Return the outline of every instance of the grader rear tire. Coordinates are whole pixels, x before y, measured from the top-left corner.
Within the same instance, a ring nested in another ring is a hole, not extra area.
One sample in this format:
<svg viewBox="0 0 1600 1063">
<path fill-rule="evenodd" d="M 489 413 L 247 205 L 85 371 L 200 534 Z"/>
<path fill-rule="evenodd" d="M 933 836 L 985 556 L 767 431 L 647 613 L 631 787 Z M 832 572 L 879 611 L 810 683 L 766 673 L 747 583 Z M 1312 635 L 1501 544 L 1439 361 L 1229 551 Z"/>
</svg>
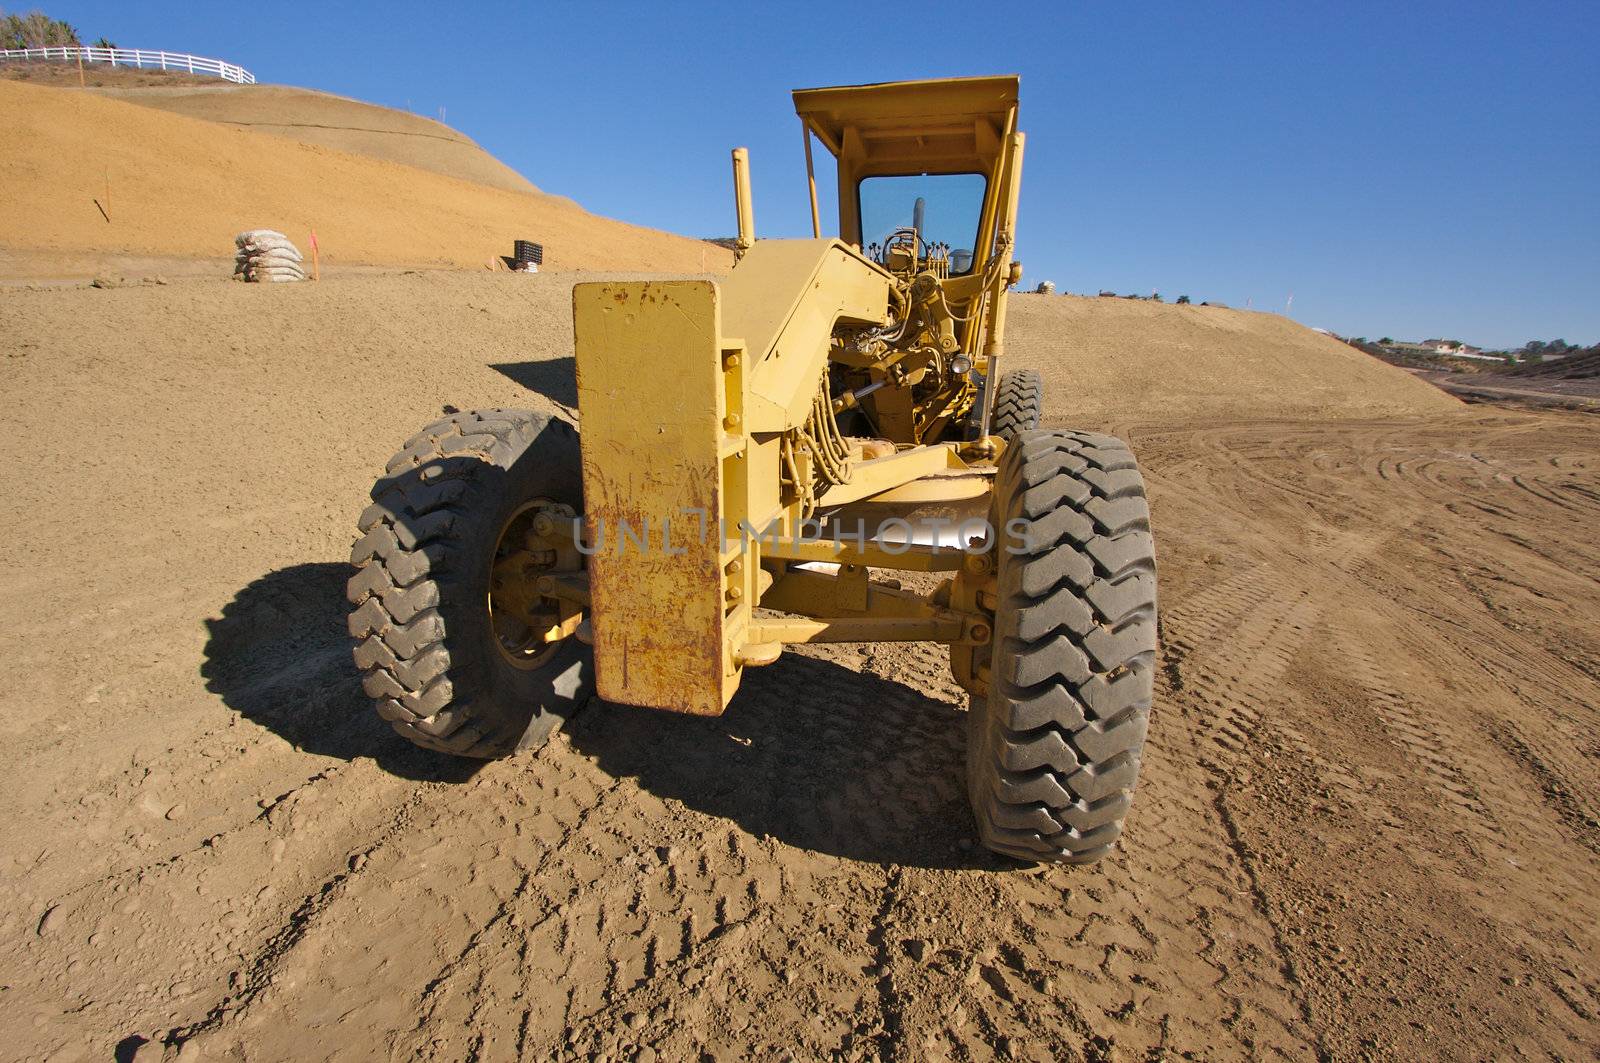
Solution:
<svg viewBox="0 0 1600 1063">
<path fill-rule="evenodd" d="M 990 850 L 1027 861 L 1085 863 L 1107 854 L 1120 835 L 1139 771 L 1152 694 L 1156 641 L 1156 574 L 1143 482 L 1132 454 L 1120 439 L 1085 432 L 1036 430 L 1019 434 L 1002 455 L 997 481 L 997 600 L 988 696 L 974 699 L 968 715 L 968 788 L 981 839 Z"/>
<path fill-rule="evenodd" d="M 1041 417 L 1043 390 L 1042 378 L 1035 369 L 1007 371 L 1001 375 L 991 421 L 990 433 L 1009 441 L 1022 432 L 1038 429 Z"/>
<path fill-rule="evenodd" d="M 493 409 L 456 414 L 430 425 L 406 442 L 372 490 L 373 504 L 362 513 L 351 562 L 358 568 L 347 585 L 355 662 L 377 710 L 402 736 L 427 749 L 485 759 L 543 745 L 563 720 L 581 708 L 592 692 L 592 661 L 589 649 L 574 638 L 512 654 L 490 611 L 491 568 L 503 534 L 534 501 L 566 504 L 581 513 L 581 471 L 577 430 L 563 420 L 530 411 Z"/>
</svg>

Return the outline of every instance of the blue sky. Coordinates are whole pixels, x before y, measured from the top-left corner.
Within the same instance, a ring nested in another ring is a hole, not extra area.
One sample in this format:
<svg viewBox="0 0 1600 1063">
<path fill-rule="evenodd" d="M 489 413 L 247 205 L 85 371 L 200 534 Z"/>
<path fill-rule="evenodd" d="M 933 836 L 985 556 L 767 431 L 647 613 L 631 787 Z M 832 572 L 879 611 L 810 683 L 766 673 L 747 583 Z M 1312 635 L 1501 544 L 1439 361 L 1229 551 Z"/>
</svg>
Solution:
<svg viewBox="0 0 1600 1063">
<path fill-rule="evenodd" d="M 1283 312 L 1305 323 L 1351 334 L 1458 338 L 1493 347 L 1535 339 L 1600 340 L 1600 3 L 1041 3 L 1037 4 L 869 3 L 184 4 L 36 1 L 90 37 L 228 58 L 268 81 L 303 85 L 445 118 L 542 187 L 606 215 L 694 235 L 730 235 L 734 228 L 728 149 L 751 148 L 758 235 L 809 235 L 800 134 L 787 91 L 796 87 L 937 76 L 1020 72 L 1027 147 L 1019 245 L 1028 285 L 1047 278 L 1066 291 L 1158 292 Z"/>
</svg>

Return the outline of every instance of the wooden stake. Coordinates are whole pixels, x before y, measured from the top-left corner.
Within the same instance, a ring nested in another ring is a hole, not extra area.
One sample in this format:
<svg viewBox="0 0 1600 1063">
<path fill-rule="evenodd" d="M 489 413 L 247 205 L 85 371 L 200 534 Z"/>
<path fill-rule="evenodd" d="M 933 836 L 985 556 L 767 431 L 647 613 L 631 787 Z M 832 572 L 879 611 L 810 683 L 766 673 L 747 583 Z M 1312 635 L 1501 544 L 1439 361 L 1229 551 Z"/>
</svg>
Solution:
<svg viewBox="0 0 1600 1063">
<path fill-rule="evenodd" d="M 313 255 L 313 281 L 320 281 L 320 274 L 319 251 L 317 238 L 314 229 L 310 234 L 310 244 Z"/>
<path fill-rule="evenodd" d="M 77 54 L 78 70 L 80 77 L 80 88 L 86 87 L 83 63 L 83 56 L 81 50 Z"/>
</svg>

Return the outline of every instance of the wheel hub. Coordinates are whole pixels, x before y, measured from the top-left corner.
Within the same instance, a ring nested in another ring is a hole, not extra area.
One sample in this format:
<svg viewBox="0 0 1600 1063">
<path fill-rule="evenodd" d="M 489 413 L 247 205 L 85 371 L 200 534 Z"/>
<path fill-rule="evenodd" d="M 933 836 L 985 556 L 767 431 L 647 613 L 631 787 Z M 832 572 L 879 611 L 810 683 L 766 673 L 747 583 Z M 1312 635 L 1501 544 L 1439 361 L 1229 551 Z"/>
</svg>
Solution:
<svg viewBox="0 0 1600 1063">
<path fill-rule="evenodd" d="M 496 649 L 507 662 L 518 669 L 531 670 L 544 666 L 556 653 L 562 641 L 574 632 L 582 618 L 582 609 L 573 602 L 540 592 L 540 578 L 560 573 L 580 571 L 582 559 L 570 531 L 575 514 L 572 507 L 546 499 L 534 499 L 513 512 L 500 529 L 491 563 L 487 603 Z"/>
</svg>

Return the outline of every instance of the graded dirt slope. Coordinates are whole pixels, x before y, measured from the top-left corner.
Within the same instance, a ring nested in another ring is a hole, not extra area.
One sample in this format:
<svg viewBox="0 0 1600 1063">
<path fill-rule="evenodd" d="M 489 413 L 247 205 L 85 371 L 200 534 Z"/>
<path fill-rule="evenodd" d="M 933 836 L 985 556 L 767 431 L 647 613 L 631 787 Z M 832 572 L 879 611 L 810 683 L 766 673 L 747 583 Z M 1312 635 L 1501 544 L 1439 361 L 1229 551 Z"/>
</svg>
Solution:
<svg viewBox="0 0 1600 1063">
<path fill-rule="evenodd" d="M 509 191 L 531 193 L 539 191 L 532 183 L 481 148 L 467 136 L 433 119 L 334 95 L 288 86 L 214 82 L 194 87 L 110 87 L 99 90 L 102 95 L 153 108 L 393 162 Z"/>
<path fill-rule="evenodd" d="M 1056 418 L 1090 428 L 1112 419 L 1282 416 L 1314 418 L 1436 412 L 1459 409 L 1459 402 L 1408 373 L 1278 315 L 1216 307 L 1164 304 L 1121 299 L 1023 294 L 1011 297 L 1006 367 L 1033 366 L 1047 377 L 1047 407 Z"/>
<path fill-rule="evenodd" d="M 469 766 L 414 750 L 376 718 L 358 687 L 343 621 L 348 548 L 369 484 L 402 438 L 449 406 L 560 408 L 574 401 L 566 277 L 417 273 L 267 288 L 210 281 L 102 290 L 7 291 L 0 299 L 0 387 L 11 405 L 0 595 L 0 720 L 10 768 L 1 787 L 0 1035 L 11 1058 L 124 1058 L 146 1040 L 190 1058 L 333 1058 L 982 1059 L 1587 1058 L 1600 1040 L 1600 706 L 1599 418 L 1457 412 L 1306 423 L 1268 402 L 1235 422 L 1150 415 L 1169 400 L 1156 390 L 1118 420 L 1146 465 L 1161 567 L 1163 660 L 1140 788 L 1120 851 L 1095 867 L 1022 870 L 974 850 L 961 777 L 966 709 L 939 647 L 802 647 L 750 675 L 725 718 L 689 719 L 596 703 L 540 754 Z M 1142 355 L 1119 339 L 1122 360 L 1075 367 L 1079 389 L 1098 395 Z M 1019 349 L 1055 350 L 1102 339 L 1049 334 L 1025 311 L 1012 333 Z M 1227 376 L 1187 394 L 1243 404 Z M 1079 419 L 1052 390 L 1047 420 Z"/>
<path fill-rule="evenodd" d="M 82 91 L 0 80 L 0 112 L 7 116 L 7 144 L 0 156 L 0 248 L 70 252 L 112 250 L 146 255 L 231 256 L 233 235 L 246 228 L 279 228 L 305 247 L 307 232 L 317 230 L 326 262 L 448 265 L 481 268 L 520 237 L 544 243 L 548 268 L 652 269 L 679 272 L 726 268 L 732 254 L 699 241 L 600 218 L 559 197 L 509 191 L 377 159 L 122 102 Z"/>
</svg>

